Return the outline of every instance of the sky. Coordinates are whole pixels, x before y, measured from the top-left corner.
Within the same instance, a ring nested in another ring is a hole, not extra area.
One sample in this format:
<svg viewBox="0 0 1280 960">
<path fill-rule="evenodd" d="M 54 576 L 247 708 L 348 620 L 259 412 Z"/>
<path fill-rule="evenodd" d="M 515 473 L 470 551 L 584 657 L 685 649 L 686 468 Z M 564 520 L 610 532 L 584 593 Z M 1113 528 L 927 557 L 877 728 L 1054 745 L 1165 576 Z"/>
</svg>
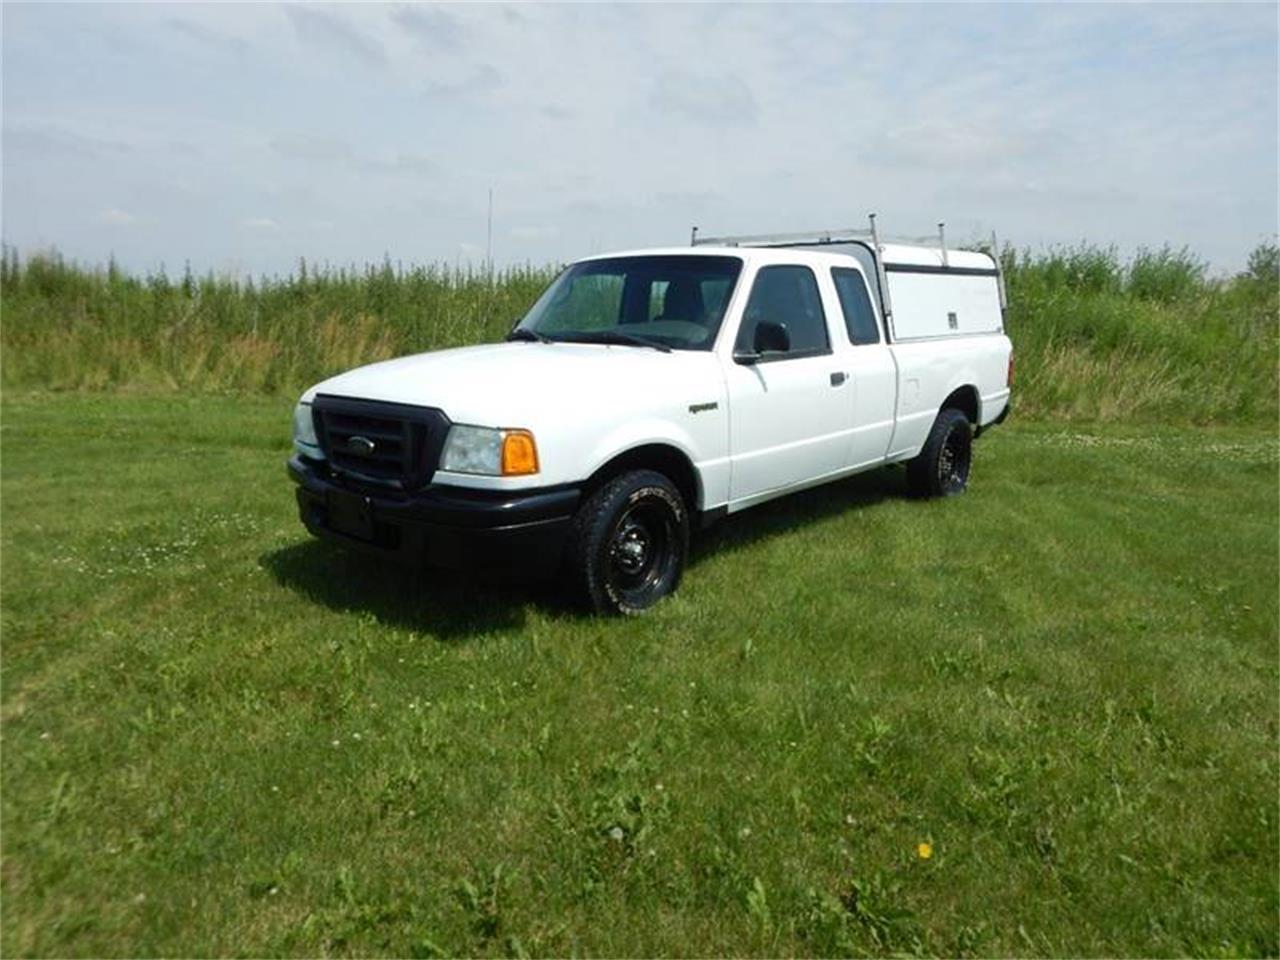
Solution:
<svg viewBox="0 0 1280 960">
<path fill-rule="evenodd" d="M 942 219 L 954 243 L 990 236 L 1031 249 L 1089 241 L 1122 249 L 1188 245 L 1220 271 L 1233 270 L 1277 231 L 1277 6 L 1273 4 L 929 5 L 790 4 L 68 4 L 4 2 L 2 9 L 3 85 L 0 228 L 5 243 L 23 252 L 52 248 L 90 265 L 114 258 L 132 271 L 195 269 L 239 276 L 290 272 L 302 257 L 313 264 L 484 262 L 489 190 L 493 193 L 492 255 L 497 264 L 558 262 L 609 250 L 684 243 L 695 223 L 706 234 L 780 232 L 861 226 L 871 210 L 889 235 L 928 235 Z"/>
</svg>

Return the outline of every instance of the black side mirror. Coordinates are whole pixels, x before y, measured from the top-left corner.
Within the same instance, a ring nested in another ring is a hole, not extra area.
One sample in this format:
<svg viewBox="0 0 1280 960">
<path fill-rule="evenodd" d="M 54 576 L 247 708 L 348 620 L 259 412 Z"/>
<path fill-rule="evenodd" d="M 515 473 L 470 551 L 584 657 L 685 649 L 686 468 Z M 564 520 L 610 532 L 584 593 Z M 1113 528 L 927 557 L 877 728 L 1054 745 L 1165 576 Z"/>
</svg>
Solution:
<svg viewBox="0 0 1280 960">
<path fill-rule="evenodd" d="M 766 321 L 762 321 L 757 324 L 754 334 L 752 351 L 736 350 L 732 357 L 737 364 L 750 365 L 757 363 L 768 353 L 787 353 L 790 349 L 790 336 L 785 324 Z"/>
<path fill-rule="evenodd" d="M 784 353 L 790 351 L 790 335 L 784 323 L 761 321 L 755 329 L 753 348 L 758 354 L 773 353 Z"/>
</svg>

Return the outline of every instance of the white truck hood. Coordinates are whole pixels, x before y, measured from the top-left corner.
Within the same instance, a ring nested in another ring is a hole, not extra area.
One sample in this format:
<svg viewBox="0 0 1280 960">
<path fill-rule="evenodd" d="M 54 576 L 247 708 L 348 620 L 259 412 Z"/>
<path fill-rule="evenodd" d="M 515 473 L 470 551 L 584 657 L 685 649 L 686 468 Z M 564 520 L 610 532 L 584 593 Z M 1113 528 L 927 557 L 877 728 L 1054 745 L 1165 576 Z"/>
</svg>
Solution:
<svg viewBox="0 0 1280 960">
<path fill-rule="evenodd" d="M 566 413 L 587 421 L 605 396 L 614 414 L 676 408 L 718 397 L 704 395 L 722 380 L 713 354 L 702 351 L 674 351 L 666 353 L 644 347 L 566 343 L 511 342 L 450 349 L 409 356 L 365 366 L 335 376 L 309 389 L 302 399 L 308 402 L 318 393 L 440 408 L 455 423 L 537 429 L 545 420 L 564 428 Z"/>
</svg>

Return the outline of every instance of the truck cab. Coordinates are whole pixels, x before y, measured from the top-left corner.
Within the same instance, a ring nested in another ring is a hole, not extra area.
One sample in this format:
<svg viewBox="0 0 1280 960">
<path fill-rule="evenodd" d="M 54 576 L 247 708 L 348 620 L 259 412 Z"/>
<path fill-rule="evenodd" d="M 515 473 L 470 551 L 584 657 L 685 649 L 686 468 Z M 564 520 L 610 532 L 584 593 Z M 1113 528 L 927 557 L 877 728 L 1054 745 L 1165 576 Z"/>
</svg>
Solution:
<svg viewBox="0 0 1280 960">
<path fill-rule="evenodd" d="M 443 565 L 562 572 L 590 606 L 604 613 L 638 613 L 677 588 L 692 530 L 775 497 L 890 463 L 906 463 L 913 488 L 924 495 L 953 496 L 967 485 L 974 437 L 1007 415 L 1012 348 L 1003 331 L 1003 293 L 997 263 L 985 254 L 826 235 L 799 242 L 718 241 L 589 257 L 572 264 L 557 277 L 502 343 L 431 352 L 370 365 L 338 375 L 306 391 L 294 413 L 294 453 L 289 462 L 302 520 L 312 533 L 360 548 Z"/>
</svg>

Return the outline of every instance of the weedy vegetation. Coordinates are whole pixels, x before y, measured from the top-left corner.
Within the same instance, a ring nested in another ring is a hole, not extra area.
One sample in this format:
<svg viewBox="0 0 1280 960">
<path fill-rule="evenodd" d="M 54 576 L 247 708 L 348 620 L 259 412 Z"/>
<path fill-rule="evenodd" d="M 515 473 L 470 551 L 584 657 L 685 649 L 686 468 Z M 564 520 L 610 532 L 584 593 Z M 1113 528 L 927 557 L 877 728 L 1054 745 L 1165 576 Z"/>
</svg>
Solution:
<svg viewBox="0 0 1280 960">
<path fill-rule="evenodd" d="M 1253 251 L 1246 271 L 1227 280 L 1208 280 L 1206 265 L 1187 250 L 1144 251 L 1125 265 L 1113 251 L 1086 246 L 1035 256 L 1010 250 L 1004 254 L 1010 307 L 1008 326 L 1017 359 L 1019 410 L 1024 415 L 1057 420 L 1204 424 L 1252 421 L 1275 425 L 1280 381 L 1277 352 L 1280 347 L 1280 249 L 1269 243 Z"/>
<path fill-rule="evenodd" d="M 481 270 L 433 265 L 407 268 L 387 262 L 375 267 L 315 272 L 303 265 L 287 278 L 237 281 L 188 273 L 175 281 L 161 271 L 144 278 L 125 274 L 113 267 L 89 271 L 52 253 L 22 261 L 7 250 L 0 279 L 1 345 L 0 375 L 4 385 L 61 389 L 127 389 L 265 393 L 296 392 L 325 376 L 366 362 L 414 352 L 502 339 L 554 276 L 552 268 L 514 268 L 491 275 Z"/>
<path fill-rule="evenodd" d="M 7 249 L 0 272 L 0 382 L 8 388 L 167 390 L 288 394 L 353 365 L 414 352 L 502 339 L 555 274 L 554 268 L 518 267 L 499 272 L 432 266 L 408 268 L 389 262 L 367 268 L 315 271 L 304 264 L 290 277 L 239 282 L 186 272 L 176 281 L 161 271 L 145 278 L 126 275 L 113 266 L 92 271 L 48 253 L 23 259 Z M 1024 416 L 1084 421 L 1214 423 L 1275 421 L 1280 384 L 1277 368 L 1280 251 L 1271 243 L 1256 249 L 1246 272 L 1228 279 L 1209 279 L 1206 265 L 1187 250 L 1142 251 L 1126 264 L 1113 249 L 1085 246 L 1036 254 L 1003 250 L 1010 303 L 1007 326 L 1016 346 L 1019 407 Z"/>
<path fill-rule="evenodd" d="M 1243 277 L 1211 281 L 1192 257 L 1167 250 L 1121 266 L 1106 250 L 1007 256 L 1019 370 L 1016 416 L 978 442 L 971 490 L 946 502 L 908 500 L 901 471 L 882 470 L 745 512 L 699 539 L 681 592 L 636 621 L 583 617 L 550 585 L 504 584 L 387 566 L 311 541 L 299 527 L 283 467 L 293 390 L 324 373 L 385 354 L 499 337 L 547 279 L 534 269 L 498 277 L 387 269 L 252 284 L 131 278 L 42 259 L 5 263 L 2 321 L 0 671 L 0 954 L 17 955 L 1115 955 L 1276 956 L 1280 951 L 1278 556 L 1275 249 Z"/>
</svg>

